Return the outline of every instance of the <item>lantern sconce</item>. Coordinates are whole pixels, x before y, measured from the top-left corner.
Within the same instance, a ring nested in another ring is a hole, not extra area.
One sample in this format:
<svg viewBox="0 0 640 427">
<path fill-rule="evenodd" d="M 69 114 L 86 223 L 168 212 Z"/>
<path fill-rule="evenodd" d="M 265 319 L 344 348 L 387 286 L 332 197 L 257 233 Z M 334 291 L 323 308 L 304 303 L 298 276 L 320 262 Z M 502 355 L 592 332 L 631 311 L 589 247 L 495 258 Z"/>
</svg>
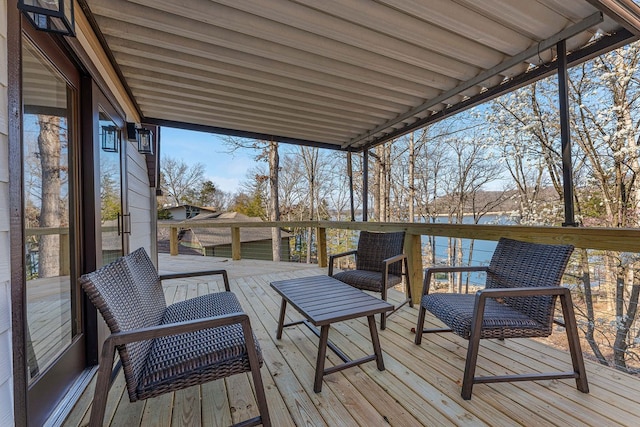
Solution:
<svg viewBox="0 0 640 427">
<path fill-rule="evenodd" d="M 153 155 L 153 134 L 150 129 L 142 128 L 138 128 L 137 131 L 138 149 L 139 153 L 144 154 Z"/>
<path fill-rule="evenodd" d="M 74 4 L 74 0 L 18 0 L 18 7 L 36 29 L 68 36 L 75 36 Z"/>
<path fill-rule="evenodd" d="M 102 126 L 101 131 L 102 129 L 102 150 L 106 152 L 119 152 L 120 134 L 119 129 L 115 126 Z"/>
</svg>

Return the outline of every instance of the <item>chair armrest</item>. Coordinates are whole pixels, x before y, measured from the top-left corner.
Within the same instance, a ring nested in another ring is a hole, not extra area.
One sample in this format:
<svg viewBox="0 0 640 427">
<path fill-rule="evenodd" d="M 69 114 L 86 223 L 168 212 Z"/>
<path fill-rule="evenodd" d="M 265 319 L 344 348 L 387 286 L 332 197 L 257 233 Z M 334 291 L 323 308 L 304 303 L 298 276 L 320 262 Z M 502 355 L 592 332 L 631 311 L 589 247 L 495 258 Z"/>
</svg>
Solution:
<svg viewBox="0 0 640 427">
<path fill-rule="evenodd" d="M 139 341 L 154 339 L 160 337 L 173 335 L 205 329 L 235 324 L 249 323 L 249 318 L 247 314 L 242 312 L 236 312 L 223 315 L 204 318 L 149 327 L 130 330 L 111 334 L 105 342 L 109 341 L 114 346 L 126 344 Z"/>
<path fill-rule="evenodd" d="M 383 260 L 383 263 L 387 266 L 394 263 L 406 258 L 406 255 L 404 254 L 400 254 Z"/>
<path fill-rule="evenodd" d="M 390 265 L 396 262 L 403 261 L 401 260 L 406 259 L 406 255 L 404 254 L 399 254 L 392 257 L 383 260 L 383 273 L 384 271 L 383 283 L 385 287 L 388 279 L 389 269 Z"/>
<path fill-rule="evenodd" d="M 338 258 L 343 257 L 350 255 L 355 255 L 357 252 L 357 250 L 352 250 L 350 251 L 344 252 L 332 255 L 329 256 L 328 276 L 332 276 L 333 274 L 333 266 L 334 260 Z"/>
<path fill-rule="evenodd" d="M 212 275 L 222 275 L 226 291 L 229 292 L 230 290 L 229 282 L 227 272 L 226 270 L 204 270 L 206 271 L 201 271 L 181 273 L 174 273 L 159 275 L 160 281 L 165 280 L 181 278 L 186 278 L 203 276 Z"/>
<path fill-rule="evenodd" d="M 546 286 L 544 287 L 530 287 L 508 288 L 493 288 L 480 290 L 476 292 L 472 318 L 471 333 L 470 340 L 478 339 L 482 325 L 486 300 L 489 298 L 493 299 L 498 298 L 533 296 L 560 296 L 564 312 L 565 307 L 571 307 L 571 294 L 569 289 L 561 286 Z"/>
<path fill-rule="evenodd" d="M 424 275 L 422 295 L 428 294 L 432 274 L 437 273 L 464 272 L 487 272 L 489 268 L 488 266 L 446 266 L 442 267 L 429 267 L 424 270 Z"/>
<path fill-rule="evenodd" d="M 562 286 L 546 286 L 544 287 L 528 287 L 506 288 L 501 288 L 481 289 L 476 292 L 476 301 L 485 300 L 489 298 L 524 297 L 533 296 L 555 296 L 570 295 L 570 290 Z"/>
</svg>

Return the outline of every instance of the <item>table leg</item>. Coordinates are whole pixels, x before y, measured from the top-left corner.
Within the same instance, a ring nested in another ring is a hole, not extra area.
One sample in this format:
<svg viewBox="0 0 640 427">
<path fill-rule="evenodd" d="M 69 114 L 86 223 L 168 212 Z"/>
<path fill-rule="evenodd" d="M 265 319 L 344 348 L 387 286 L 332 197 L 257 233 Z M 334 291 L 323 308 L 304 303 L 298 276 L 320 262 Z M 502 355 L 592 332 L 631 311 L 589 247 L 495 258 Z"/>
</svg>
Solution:
<svg viewBox="0 0 640 427">
<path fill-rule="evenodd" d="M 329 331 L 330 325 L 321 325 L 320 339 L 319 343 L 314 386 L 314 392 L 318 393 L 321 391 L 324 372 L 324 366 L 325 362 Z"/>
<path fill-rule="evenodd" d="M 377 368 L 381 371 L 385 370 L 381 348 L 376 326 L 375 317 L 372 315 L 367 317 L 373 346 L 374 351 L 376 358 Z"/>
<path fill-rule="evenodd" d="M 283 298 L 282 300 L 280 312 L 278 325 L 277 332 L 277 339 L 281 339 L 282 335 L 285 316 L 287 301 Z"/>
</svg>

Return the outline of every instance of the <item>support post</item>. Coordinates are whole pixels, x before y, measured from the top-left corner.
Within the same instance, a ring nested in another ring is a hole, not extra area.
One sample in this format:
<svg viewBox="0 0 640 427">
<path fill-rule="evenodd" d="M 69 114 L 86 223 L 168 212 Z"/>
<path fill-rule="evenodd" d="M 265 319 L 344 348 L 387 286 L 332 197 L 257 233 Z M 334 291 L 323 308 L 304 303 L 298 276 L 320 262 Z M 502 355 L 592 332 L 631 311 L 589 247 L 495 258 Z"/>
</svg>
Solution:
<svg viewBox="0 0 640 427">
<path fill-rule="evenodd" d="M 565 215 L 565 220 L 562 225 L 574 227 L 578 225 L 575 221 L 574 202 L 574 186 L 572 172 L 572 165 L 569 108 L 567 59 L 566 50 L 566 40 L 561 40 L 557 45 L 558 71 L 558 87 L 559 107 L 561 134 L 562 163 L 563 169 L 563 188 Z"/>
<path fill-rule="evenodd" d="M 352 156 L 352 152 L 348 151 L 347 154 L 347 172 L 349 180 L 350 200 L 350 205 L 351 221 L 354 222 L 355 220 L 355 208 L 354 201 L 353 178 Z"/>
<path fill-rule="evenodd" d="M 363 209 L 362 217 L 363 215 L 362 221 L 367 223 L 368 215 L 368 169 L 369 153 L 367 148 L 363 152 L 363 165 L 362 169 L 363 177 Z"/>
<path fill-rule="evenodd" d="M 170 230 L 170 256 L 174 256 L 178 255 L 179 250 L 178 249 L 178 228 L 176 227 L 171 227 Z"/>
<path fill-rule="evenodd" d="M 232 260 L 241 260 L 241 248 L 240 231 L 240 227 L 231 227 L 232 247 Z"/>
<path fill-rule="evenodd" d="M 410 278 L 411 292 L 412 300 L 414 304 L 419 304 L 422 296 L 423 271 L 421 245 L 421 235 L 417 234 L 411 234 L 407 233 L 405 237 L 404 250 L 407 257 L 409 280 Z"/>
<path fill-rule="evenodd" d="M 326 228 L 317 227 L 316 232 L 317 248 L 316 246 L 317 253 L 317 257 L 318 267 L 327 267 L 328 264 L 327 259 Z"/>
</svg>

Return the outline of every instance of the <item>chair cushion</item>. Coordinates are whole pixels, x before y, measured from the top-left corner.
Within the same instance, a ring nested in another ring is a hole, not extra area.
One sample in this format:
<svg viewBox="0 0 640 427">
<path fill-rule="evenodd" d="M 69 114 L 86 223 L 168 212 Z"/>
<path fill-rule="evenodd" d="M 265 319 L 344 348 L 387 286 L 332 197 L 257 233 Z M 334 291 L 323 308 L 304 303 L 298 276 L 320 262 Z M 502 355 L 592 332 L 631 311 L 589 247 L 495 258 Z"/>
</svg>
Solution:
<svg viewBox="0 0 640 427">
<path fill-rule="evenodd" d="M 516 309 L 501 303 L 494 299 L 486 299 L 481 338 L 508 338 L 531 337 L 545 337 L 551 335 L 551 329 L 540 323 L 528 317 Z M 470 339 L 470 330 L 473 317 L 473 310 L 475 302 L 475 295 L 465 294 L 435 294 L 423 295 L 420 305 L 429 311 L 449 327 L 456 334 L 466 339 Z"/>
<path fill-rule="evenodd" d="M 241 325 L 237 324 L 175 335 L 155 339 L 145 366 L 142 376 L 139 381 L 137 397 L 140 400 L 234 374 L 250 371 L 250 365 Z M 162 320 L 162 324 L 166 324 L 191 320 L 243 311 L 235 295 L 229 291 L 201 296 L 173 304 L 168 307 Z M 260 364 L 262 366 L 262 357 L 258 343 L 254 336 Z"/>
<path fill-rule="evenodd" d="M 355 270 L 347 270 L 333 275 L 334 278 L 359 289 L 377 292 L 382 292 L 382 275 L 383 273 L 375 271 Z M 389 274 L 387 282 L 387 289 L 401 283 L 402 279 L 400 276 Z"/>
</svg>

